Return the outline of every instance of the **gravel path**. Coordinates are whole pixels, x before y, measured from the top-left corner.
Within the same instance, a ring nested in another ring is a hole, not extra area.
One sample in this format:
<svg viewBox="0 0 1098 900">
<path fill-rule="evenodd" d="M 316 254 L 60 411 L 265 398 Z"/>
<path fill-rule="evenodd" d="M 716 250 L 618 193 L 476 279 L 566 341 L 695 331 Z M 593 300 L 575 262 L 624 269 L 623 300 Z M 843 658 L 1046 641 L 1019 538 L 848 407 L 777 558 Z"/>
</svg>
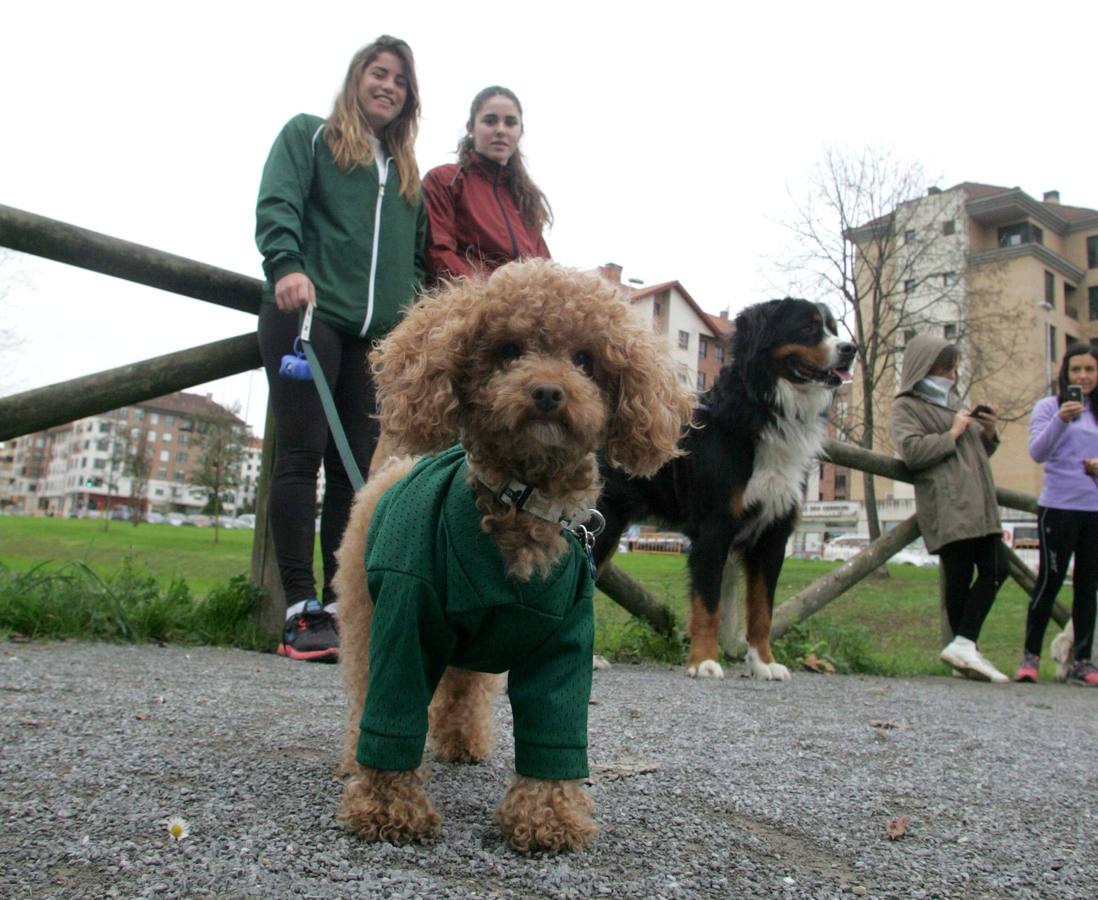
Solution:
<svg viewBox="0 0 1098 900">
<path fill-rule="evenodd" d="M 222 649 L 9 643 L 0 648 L 0 896 L 439 897 L 1095 897 L 1098 893 L 1097 753 L 1098 691 L 1057 685 L 995 687 L 947 678 L 904 680 L 798 674 L 791 684 L 758 684 L 743 678 L 693 683 L 678 669 L 623 665 L 596 674 L 591 711 L 591 749 L 600 836 L 593 851 L 525 858 L 505 848 L 493 818 L 510 766 L 509 710 L 499 703 L 500 746 L 488 764 L 476 767 L 438 765 L 428 787 L 445 821 L 441 840 L 417 847 L 367 846 L 339 827 L 334 817 L 341 786 L 335 775 L 340 698 L 336 667 L 300 664 L 265 655 Z M 185 817 L 192 833 L 180 842 L 170 840 L 164 823 L 171 814 Z M 898 816 L 909 816 L 906 837 L 889 841 L 886 826 Z"/>
</svg>

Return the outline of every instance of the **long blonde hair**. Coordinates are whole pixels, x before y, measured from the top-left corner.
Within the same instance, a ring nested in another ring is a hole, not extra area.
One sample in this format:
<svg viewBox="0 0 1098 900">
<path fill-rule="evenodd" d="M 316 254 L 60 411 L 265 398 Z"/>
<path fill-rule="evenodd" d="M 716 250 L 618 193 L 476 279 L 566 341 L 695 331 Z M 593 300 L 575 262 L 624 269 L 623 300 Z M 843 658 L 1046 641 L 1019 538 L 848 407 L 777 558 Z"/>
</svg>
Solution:
<svg viewBox="0 0 1098 900">
<path fill-rule="evenodd" d="M 358 90 L 363 71 L 383 52 L 390 52 L 402 60 L 407 87 L 406 102 L 396 118 L 376 137 L 383 140 L 387 151 L 396 163 L 400 180 L 400 192 L 410 203 L 418 200 L 420 189 L 419 171 L 414 154 L 414 145 L 418 130 L 420 109 L 418 83 L 412 51 L 406 42 L 388 35 L 383 35 L 356 53 L 350 63 L 343 87 L 326 122 L 324 136 L 338 167 L 347 173 L 359 165 L 369 165 L 375 158 L 368 136 L 373 134 L 361 105 Z"/>
<path fill-rule="evenodd" d="M 527 225 L 540 231 L 553 221 L 552 210 L 546 197 L 527 172 L 521 150 L 518 146 L 506 165 L 511 174 L 510 191 L 523 220 Z M 501 86 L 494 85 L 481 90 L 473 99 L 467 124 L 467 133 L 458 143 L 458 163 L 464 171 L 470 165 L 475 147 L 472 131 L 477 114 L 486 102 L 494 96 L 503 96 L 513 101 L 521 118 L 523 114 L 521 103 L 513 91 Z"/>
</svg>

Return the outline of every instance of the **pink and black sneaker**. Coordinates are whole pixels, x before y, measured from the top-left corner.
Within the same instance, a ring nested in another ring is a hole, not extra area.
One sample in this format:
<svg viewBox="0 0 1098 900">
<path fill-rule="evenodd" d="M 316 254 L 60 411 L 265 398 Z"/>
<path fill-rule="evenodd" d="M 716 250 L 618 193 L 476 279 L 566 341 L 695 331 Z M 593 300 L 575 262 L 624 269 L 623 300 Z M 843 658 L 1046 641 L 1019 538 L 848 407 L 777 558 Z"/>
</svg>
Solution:
<svg viewBox="0 0 1098 900">
<path fill-rule="evenodd" d="M 277 648 L 278 654 L 295 660 L 321 662 L 337 662 L 339 655 L 339 639 L 334 616 L 314 598 L 293 605 L 288 610 L 282 639 Z"/>
<path fill-rule="evenodd" d="M 1076 660 L 1069 672 L 1067 679 L 1069 683 L 1086 686 L 1098 687 L 1098 670 L 1088 658 L 1084 660 Z"/>
<path fill-rule="evenodd" d="M 1040 657 L 1025 651 L 1022 662 L 1015 673 L 1014 681 L 1022 683 L 1037 683 L 1039 679 L 1038 674 L 1038 670 Z"/>
</svg>

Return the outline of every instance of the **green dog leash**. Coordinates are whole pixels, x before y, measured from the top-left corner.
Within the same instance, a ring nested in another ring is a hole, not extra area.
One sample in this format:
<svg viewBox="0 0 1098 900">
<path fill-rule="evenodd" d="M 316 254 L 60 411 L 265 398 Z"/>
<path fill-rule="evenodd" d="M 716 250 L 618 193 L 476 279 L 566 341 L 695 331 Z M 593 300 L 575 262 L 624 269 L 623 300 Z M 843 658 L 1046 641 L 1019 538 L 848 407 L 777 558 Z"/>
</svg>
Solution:
<svg viewBox="0 0 1098 900">
<path fill-rule="evenodd" d="M 332 395 L 315 351 L 311 344 L 310 338 L 314 304 L 310 303 L 306 307 L 301 323 L 300 338 L 301 344 L 309 364 L 332 436 L 350 481 L 356 493 L 364 486 L 365 481 L 352 453 L 334 403 Z"/>
</svg>

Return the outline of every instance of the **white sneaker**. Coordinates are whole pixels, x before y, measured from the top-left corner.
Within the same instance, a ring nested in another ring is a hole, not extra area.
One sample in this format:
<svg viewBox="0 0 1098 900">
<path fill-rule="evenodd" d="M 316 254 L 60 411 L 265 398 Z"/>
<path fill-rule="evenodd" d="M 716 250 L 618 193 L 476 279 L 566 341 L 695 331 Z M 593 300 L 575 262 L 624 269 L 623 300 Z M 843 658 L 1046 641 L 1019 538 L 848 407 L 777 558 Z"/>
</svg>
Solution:
<svg viewBox="0 0 1098 900">
<path fill-rule="evenodd" d="M 978 651 L 974 642 L 969 639 L 958 636 L 940 652 L 940 659 L 967 677 L 994 683 L 1009 683 L 1009 678 L 998 670 L 985 658 Z"/>
<path fill-rule="evenodd" d="M 989 681 L 993 683 L 1000 684 L 1010 683 L 1010 677 L 1000 671 L 981 653 L 977 649 L 977 654 L 987 671 Z"/>
</svg>

